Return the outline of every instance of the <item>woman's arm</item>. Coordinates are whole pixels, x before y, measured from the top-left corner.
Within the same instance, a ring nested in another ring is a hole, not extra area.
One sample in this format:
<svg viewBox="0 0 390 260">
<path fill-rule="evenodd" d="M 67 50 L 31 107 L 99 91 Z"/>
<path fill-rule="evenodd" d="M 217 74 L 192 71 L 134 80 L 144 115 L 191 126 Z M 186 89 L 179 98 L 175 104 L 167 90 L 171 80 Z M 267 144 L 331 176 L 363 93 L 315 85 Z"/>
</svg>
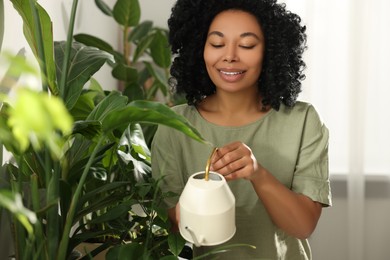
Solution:
<svg viewBox="0 0 390 260">
<path fill-rule="evenodd" d="M 259 167 L 258 171 L 251 180 L 253 186 L 259 198 L 260 198 L 274 223 L 277 226 L 289 234 L 300 239 L 308 238 L 312 233 L 314 231 L 322 211 L 322 204 L 313 201 L 304 195 L 296 193 L 287 188 L 281 183 L 271 174 L 266 169 Z"/>
<path fill-rule="evenodd" d="M 179 226 L 180 210 L 179 203 L 177 203 L 175 207 L 168 209 L 168 216 L 171 223 L 172 224 L 171 231 L 176 232 L 180 231 L 179 230 L 178 224 Z"/>
<path fill-rule="evenodd" d="M 250 148 L 241 142 L 235 142 L 218 149 L 218 150 L 212 161 L 211 169 L 224 175 L 227 181 L 234 180 L 240 178 L 244 178 L 251 182 L 259 198 L 263 203 L 274 224 L 289 234 L 300 239 L 304 239 L 310 236 L 314 230 L 316 226 L 322 211 L 322 205 L 303 195 L 295 193 L 286 187 L 281 183 L 270 173 L 258 163 Z"/>
</svg>

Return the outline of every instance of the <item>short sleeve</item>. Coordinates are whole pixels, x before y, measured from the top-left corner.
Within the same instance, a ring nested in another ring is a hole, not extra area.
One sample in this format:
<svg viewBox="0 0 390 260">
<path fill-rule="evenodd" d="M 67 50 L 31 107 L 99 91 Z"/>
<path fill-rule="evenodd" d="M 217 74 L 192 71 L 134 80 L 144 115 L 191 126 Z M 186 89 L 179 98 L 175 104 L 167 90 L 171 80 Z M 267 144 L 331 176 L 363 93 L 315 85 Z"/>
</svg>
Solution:
<svg viewBox="0 0 390 260">
<path fill-rule="evenodd" d="M 321 120 L 318 114 L 312 106 L 309 106 L 306 116 L 301 141 L 300 150 L 292 184 L 292 190 L 296 192 L 307 196 L 313 200 L 319 202 L 325 206 L 331 206 L 332 202 L 331 197 L 331 192 L 329 178 L 328 155 L 329 132 L 327 128 Z"/>
</svg>

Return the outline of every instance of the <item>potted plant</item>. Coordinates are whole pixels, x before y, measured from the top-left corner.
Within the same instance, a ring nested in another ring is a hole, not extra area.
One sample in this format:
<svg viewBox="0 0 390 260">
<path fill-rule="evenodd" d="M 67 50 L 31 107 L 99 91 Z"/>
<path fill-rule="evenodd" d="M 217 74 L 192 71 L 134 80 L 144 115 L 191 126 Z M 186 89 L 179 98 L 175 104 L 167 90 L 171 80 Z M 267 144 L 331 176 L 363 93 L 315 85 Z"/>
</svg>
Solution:
<svg viewBox="0 0 390 260">
<path fill-rule="evenodd" d="M 1 178 L 7 180 L 8 186 L 0 190 L 0 206 L 12 213 L 12 226 L 15 244 L 15 258 L 20 259 L 30 258 L 39 259 L 69 259 L 78 243 L 93 237 L 108 236 L 118 239 L 107 240 L 89 256 L 94 256 L 100 251 L 126 239 L 130 239 L 132 243 L 112 248 L 109 254 L 111 258 L 123 252 L 151 257 L 176 257 L 184 243 L 179 237 L 168 233 L 167 213 L 159 208 L 157 199 L 171 194 L 162 194 L 158 187 L 158 181 L 150 178 L 150 154 L 140 123 L 163 124 L 170 126 L 199 141 L 205 142 L 197 131 L 182 117 L 172 112 L 166 105 L 146 100 L 129 100 L 129 96 L 116 91 L 105 91 L 92 77 L 106 61 L 113 65 L 113 75 L 120 75 L 128 88 L 130 76 L 136 75 L 138 80 L 142 71 L 132 69 L 129 65 L 119 64 L 118 54 L 82 44 L 73 40 L 73 28 L 78 1 L 74 0 L 67 40 L 59 43 L 53 40 L 50 17 L 36 0 L 10 0 L 24 21 L 24 34 L 39 64 L 43 87 L 39 92 L 21 88 L 14 101 L 8 99 L 5 95 L 1 96 L 0 141 L 13 156 L 15 161 L 2 165 Z M 10 58 L 11 65 L 6 77 L 17 79 L 20 74 L 34 70 L 19 57 Z M 135 205 L 140 205 L 145 215 L 140 217 L 131 208 Z M 14 85 L 3 79 L 1 89 L 10 89 Z M 105 228 L 97 231 L 86 228 L 93 225 L 101 225 Z M 135 173 L 142 173 L 141 181 L 137 180 Z M 146 71 L 153 75 L 149 65 L 145 64 Z M 122 6 L 128 1 L 118 1 Z"/>
</svg>

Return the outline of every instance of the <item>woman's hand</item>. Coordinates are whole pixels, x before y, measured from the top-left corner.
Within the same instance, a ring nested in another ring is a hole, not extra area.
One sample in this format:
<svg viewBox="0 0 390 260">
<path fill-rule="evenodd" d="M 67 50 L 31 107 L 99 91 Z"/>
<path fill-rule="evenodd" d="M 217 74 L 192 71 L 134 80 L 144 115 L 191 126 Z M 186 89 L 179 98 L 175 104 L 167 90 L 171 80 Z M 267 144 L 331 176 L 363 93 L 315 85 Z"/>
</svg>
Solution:
<svg viewBox="0 0 390 260">
<path fill-rule="evenodd" d="M 217 150 L 212 159 L 211 170 L 215 171 L 225 176 L 225 180 L 232 180 L 240 178 L 244 178 L 251 181 L 254 189 L 267 211 L 275 225 L 289 234 L 301 239 L 309 237 L 314 230 L 316 226 L 322 210 L 321 204 L 313 201 L 304 195 L 298 194 L 289 189 L 281 183 L 270 173 L 258 163 L 251 150 L 248 146 L 240 142 L 233 142 Z"/>
<path fill-rule="evenodd" d="M 217 150 L 212 159 L 210 169 L 223 175 L 224 175 L 226 180 L 232 180 L 240 178 L 244 178 L 251 181 L 257 176 L 259 171 L 261 167 L 258 163 L 251 150 L 248 146 L 241 142 L 236 141 L 222 147 Z"/>
</svg>

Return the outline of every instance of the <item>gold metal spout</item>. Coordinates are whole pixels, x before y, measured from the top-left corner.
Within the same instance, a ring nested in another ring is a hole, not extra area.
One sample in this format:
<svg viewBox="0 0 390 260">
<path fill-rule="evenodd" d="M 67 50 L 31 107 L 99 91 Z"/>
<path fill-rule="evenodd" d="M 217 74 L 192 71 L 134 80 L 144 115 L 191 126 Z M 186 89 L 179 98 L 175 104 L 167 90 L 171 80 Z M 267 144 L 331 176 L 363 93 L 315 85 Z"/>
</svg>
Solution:
<svg viewBox="0 0 390 260">
<path fill-rule="evenodd" d="M 205 180 L 208 181 L 209 179 L 209 172 L 210 168 L 211 160 L 214 154 L 218 149 L 216 146 L 215 148 L 213 148 L 212 152 L 209 157 L 207 161 L 205 172 Z"/>
</svg>

